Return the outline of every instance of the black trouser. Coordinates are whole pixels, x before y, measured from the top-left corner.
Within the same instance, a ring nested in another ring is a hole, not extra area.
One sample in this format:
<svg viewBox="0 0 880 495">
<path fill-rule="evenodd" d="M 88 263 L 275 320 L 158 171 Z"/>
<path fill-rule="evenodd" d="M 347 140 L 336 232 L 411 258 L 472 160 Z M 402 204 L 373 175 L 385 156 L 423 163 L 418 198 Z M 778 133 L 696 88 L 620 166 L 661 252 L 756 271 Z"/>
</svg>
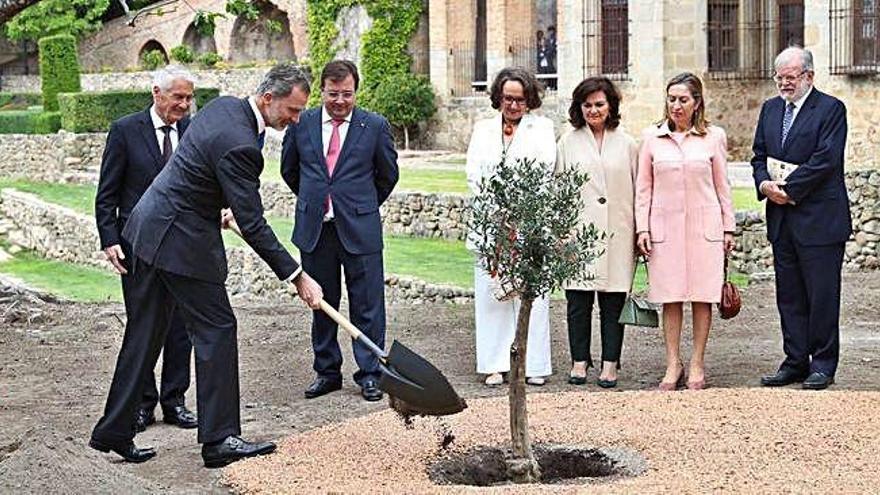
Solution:
<svg viewBox="0 0 880 495">
<path fill-rule="evenodd" d="M 591 319 L 595 296 L 598 292 L 600 315 L 600 323 L 602 354 L 602 361 L 615 362 L 620 368 L 620 358 L 623 341 L 624 325 L 617 323 L 626 298 L 626 293 L 620 292 L 607 292 L 572 290 L 566 290 L 567 308 L 567 318 L 570 350 L 573 361 L 586 361 L 591 368 L 593 363 L 590 353 L 591 337 Z"/>
<path fill-rule="evenodd" d="M 322 287 L 325 300 L 338 311 L 341 297 L 341 272 L 344 271 L 349 303 L 349 314 L 352 323 L 380 348 L 384 348 L 386 323 L 384 300 L 384 281 L 382 252 L 357 255 L 346 251 L 339 239 L 334 222 L 324 222 L 316 248 L 311 253 L 301 252 L 302 268 Z M 341 380 L 342 354 L 337 340 L 338 325 L 322 311 L 313 311 L 312 344 L 315 357 L 313 367 L 318 375 L 333 380 Z M 359 342 L 353 342 L 353 349 L 358 368 L 354 375 L 356 383 L 361 384 L 368 379 L 378 380 L 380 374 L 378 358 L 365 346 Z"/>
<path fill-rule="evenodd" d="M 830 376 L 835 376 L 839 358 L 839 324 L 841 281 L 841 270 L 844 253 L 844 243 L 818 246 L 804 246 L 795 241 L 790 223 L 782 222 L 779 237 L 772 245 L 776 278 L 777 307 L 780 315 L 783 337 L 783 347 L 786 357 L 781 367 L 803 372 L 820 372 Z"/>
<path fill-rule="evenodd" d="M 161 396 L 157 389 L 154 371 L 157 362 L 153 362 L 149 372 L 144 376 L 143 392 L 140 404 L 140 408 L 152 411 L 160 401 L 163 411 L 171 411 L 175 406 L 185 405 L 185 394 L 190 385 L 192 343 L 183 318 L 180 311 L 174 311 L 172 315 L 162 351 L 163 361 L 161 376 Z M 130 307 L 134 300 L 131 294 L 133 281 L 132 277 L 127 274 L 121 276 L 123 297 L 126 309 L 126 314 L 130 315 Z M 123 262 L 126 268 L 130 270 L 131 250 L 129 244 L 123 240 L 122 245 L 126 258 Z"/>
<path fill-rule="evenodd" d="M 150 373 L 165 340 L 169 322 L 175 308 L 182 313 L 189 326 L 196 358 L 196 373 L 198 420 L 198 442 L 205 443 L 221 440 L 230 435 L 240 435 L 237 324 L 223 283 L 208 282 L 166 272 L 138 260 L 131 274 L 132 280 L 132 296 L 124 337 L 103 415 L 92 432 L 92 439 L 111 445 L 127 444 L 135 437 L 134 416 L 142 396 L 145 375 Z"/>
</svg>

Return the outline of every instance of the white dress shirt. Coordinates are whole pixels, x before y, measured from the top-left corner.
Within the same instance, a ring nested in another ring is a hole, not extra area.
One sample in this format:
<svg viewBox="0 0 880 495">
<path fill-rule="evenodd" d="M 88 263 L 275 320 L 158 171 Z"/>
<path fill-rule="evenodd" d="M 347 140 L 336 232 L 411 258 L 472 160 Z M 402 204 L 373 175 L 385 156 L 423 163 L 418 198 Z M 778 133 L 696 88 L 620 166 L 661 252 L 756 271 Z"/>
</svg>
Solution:
<svg viewBox="0 0 880 495">
<path fill-rule="evenodd" d="M 325 107 L 322 106 L 322 137 L 323 153 L 326 158 L 333 130 L 333 117 L 330 116 Z M 344 118 L 344 122 L 338 127 L 340 141 L 339 144 L 341 152 L 351 121 L 352 112 Z M 328 221 L 334 218 L 334 213 L 332 199 L 327 212 L 324 216 L 324 221 Z"/>
<path fill-rule="evenodd" d="M 163 148 L 165 133 L 161 128 L 167 125 L 158 114 L 156 110 L 155 104 L 151 106 L 149 111 L 152 123 L 159 147 L 160 157 L 164 152 Z M 179 140 L 179 135 L 177 126 L 177 122 L 170 124 L 171 130 L 169 133 L 171 141 L 172 151 L 176 150 Z"/>
</svg>

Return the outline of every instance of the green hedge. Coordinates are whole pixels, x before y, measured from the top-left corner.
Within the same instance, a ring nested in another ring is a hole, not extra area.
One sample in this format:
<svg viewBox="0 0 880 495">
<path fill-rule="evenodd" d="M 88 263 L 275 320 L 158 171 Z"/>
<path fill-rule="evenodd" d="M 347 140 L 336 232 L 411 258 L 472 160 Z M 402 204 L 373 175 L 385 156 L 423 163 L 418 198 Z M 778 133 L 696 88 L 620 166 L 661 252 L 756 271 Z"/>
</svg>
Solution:
<svg viewBox="0 0 880 495">
<path fill-rule="evenodd" d="M 45 111 L 55 111 L 59 110 L 57 94 L 63 92 L 76 92 L 81 91 L 79 66 L 77 58 L 77 48 L 76 39 L 70 35 L 56 35 L 43 38 L 39 40 L 39 58 L 42 87 L 43 103 Z"/>
<path fill-rule="evenodd" d="M 73 133 L 94 132 L 104 132 L 109 130 L 111 122 L 121 117 L 147 108 L 152 103 L 152 97 L 149 91 L 130 91 L 123 91 L 64 93 L 58 95 L 61 111 L 61 127 Z M 198 107 L 202 107 L 209 101 L 219 95 L 219 90 L 215 88 L 197 88 L 195 92 L 195 97 Z"/>
<path fill-rule="evenodd" d="M 61 116 L 60 112 L 45 112 L 41 110 L 11 110 L 0 112 L 0 134 L 51 134 L 57 132 L 61 126 Z"/>
<path fill-rule="evenodd" d="M 15 109 L 26 108 L 31 106 L 42 105 L 42 93 L 24 93 L 0 92 L 0 110 L 7 109 Z"/>
</svg>

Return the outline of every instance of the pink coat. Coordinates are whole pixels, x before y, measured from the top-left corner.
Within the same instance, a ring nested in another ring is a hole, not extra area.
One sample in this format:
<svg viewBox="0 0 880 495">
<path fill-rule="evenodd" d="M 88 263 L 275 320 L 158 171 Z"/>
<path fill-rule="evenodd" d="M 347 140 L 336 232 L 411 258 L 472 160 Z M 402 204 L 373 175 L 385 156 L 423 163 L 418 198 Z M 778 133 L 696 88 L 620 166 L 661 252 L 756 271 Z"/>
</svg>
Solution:
<svg viewBox="0 0 880 495">
<path fill-rule="evenodd" d="M 723 128 L 711 126 L 704 137 L 692 133 L 672 135 L 665 124 L 645 131 L 640 152 L 635 207 L 636 231 L 650 233 L 653 248 L 649 263 L 649 300 L 658 303 L 681 302 L 719 302 L 723 278 L 724 251 L 723 246 L 724 232 L 734 232 L 735 226 L 730 187 L 726 172 L 727 139 Z"/>
</svg>

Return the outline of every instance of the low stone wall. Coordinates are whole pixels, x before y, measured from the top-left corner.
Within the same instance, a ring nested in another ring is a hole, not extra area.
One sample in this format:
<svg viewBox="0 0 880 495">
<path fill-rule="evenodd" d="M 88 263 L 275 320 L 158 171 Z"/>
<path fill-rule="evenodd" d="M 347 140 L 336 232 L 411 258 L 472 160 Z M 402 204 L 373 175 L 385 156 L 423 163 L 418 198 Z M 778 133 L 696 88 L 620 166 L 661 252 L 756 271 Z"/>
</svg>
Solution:
<svg viewBox="0 0 880 495">
<path fill-rule="evenodd" d="M 214 87 L 219 89 L 221 95 L 232 95 L 242 97 L 252 94 L 270 67 L 259 67 L 255 68 L 216 70 L 192 70 L 197 82 L 197 87 Z M 138 89 L 148 90 L 151 86 L 152 82 L 151 73 L 146 70 L 136 72 L 86 73 L 81 74 L 81 86 L 83 91 L 100 91 Z M 41 92 L 40 76 L 36 75 L 11 75 L 2 77 L 2 92 Z"/>
<path fill-rule="evenodd" d="M 10 219 L 16 228 L 8 233 L 8 238 L 11 243 L 33 250 L 48 258 L 113 270 L 100 249 L 100 243 L 93 217 L 78 213 L 68 208 L 43 202 L 34 195 L 4 188 L 0 193 L 0 217 Z M 281 282 L 261 259 L 248 247 L 231 247 L 226 250 L 229 269 L 227 288 L 231 295 L 245 295 L 263 297 L 291 297 L 294 293 L 292 285 Z M 473 290 L 434 284 L 386 273 L 386 298 L 390 301 L 406 301 L 412 303 L 427 301 L 461 303 L 473 298 Z"/>
<path fill-rule="evenodd" d="M 27 178 L 31 180 L 54 182 L 70 182 L 83 183 L 96 182 L 106 138 L 106 133 L 75 134 L 60 130 L 57 134 L 39 135 L 17 134 L 0 134 L 0 177 L 13 178 Z"/>
</svg>

